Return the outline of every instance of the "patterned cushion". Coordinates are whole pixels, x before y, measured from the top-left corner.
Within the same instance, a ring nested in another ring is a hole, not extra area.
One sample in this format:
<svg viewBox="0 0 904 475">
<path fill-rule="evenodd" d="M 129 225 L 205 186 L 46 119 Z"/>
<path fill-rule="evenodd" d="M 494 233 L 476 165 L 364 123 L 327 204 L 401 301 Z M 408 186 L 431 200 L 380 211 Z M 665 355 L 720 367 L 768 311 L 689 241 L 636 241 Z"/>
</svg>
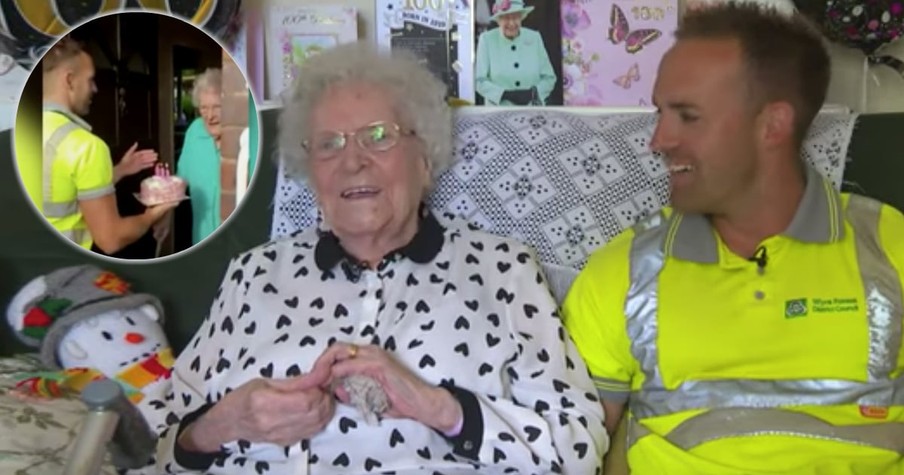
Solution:
<svg viewBox="0 0 904 475">
<path fill-rule="evenodd" d="M 648 113 L 607 113 L 597 108 L 578 113 L 555 108 L 514 110 L 466 108 L 458 111 L 455 120 L 455 163 L 438 180 L 428 204 L 435 210 L 460 216 L 490 232 L 515 237 L 533 246 L 547 269 L 571 268 L 578 271 L 593 251 L 642 217 L 664 206 L 669 201 L 667 172 L 660 157 L 650 152 L 648 143 L 656 123 L 655 115 Z M 818 116 L 803 149 L 803 157 L 840 187 L 849 143 L 856 115 L 844 112 L 824 112 Z M 271 236 L 275 238 L 312 225 L 316 218 L 315 201 L 310 191 L 281 172 L 277 186 Z"/>
</svg>

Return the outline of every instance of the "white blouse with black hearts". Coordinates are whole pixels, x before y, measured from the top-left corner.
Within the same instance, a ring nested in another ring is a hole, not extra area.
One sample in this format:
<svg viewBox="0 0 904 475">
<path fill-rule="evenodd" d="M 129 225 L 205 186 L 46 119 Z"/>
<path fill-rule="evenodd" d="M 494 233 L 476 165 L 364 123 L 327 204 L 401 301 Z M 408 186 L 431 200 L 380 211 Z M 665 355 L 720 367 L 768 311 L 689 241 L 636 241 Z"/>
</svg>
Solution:
<svg viewBox="0 0 904 475">
<path fill-rule="evenodd" d="M 209 315 L 175 364 L 172 394 L 166 400 L 169 424 L 158 445 L 157 468 L 166 474 L 194 471 L 178 463 L 210 465 L 197 471 L 220 474 L 502 473 L 534 474 L 557 473 L 586 475 L 600 473 L 602 456 L 608 448 L 602 410 L 585 366 L 559 319 L 557 308 L 531 250 L 518 242 L 452 223 L 444 227 L 428 214 L 411 244 L 387 257 L 373 270 L 351 264 L 333 235 L 310 230 L 260 246 L 231 261 Z M 355 409 L 338 403 L 335 416 L 320 434 L 289 447 L 239 441 L 225 445 L 220 454 L 206 458 L 173 450 L 181 419 L 195 418 L 232 389 L 258 377 L 280 378 L 303 374 L 332 341 L 380 345 L 428 383 L 449 385 L 463 404 L 465 424 L 460 436 L 449 438 L 416 421 L 384 418 L 373 427 Z"/>
</svg>

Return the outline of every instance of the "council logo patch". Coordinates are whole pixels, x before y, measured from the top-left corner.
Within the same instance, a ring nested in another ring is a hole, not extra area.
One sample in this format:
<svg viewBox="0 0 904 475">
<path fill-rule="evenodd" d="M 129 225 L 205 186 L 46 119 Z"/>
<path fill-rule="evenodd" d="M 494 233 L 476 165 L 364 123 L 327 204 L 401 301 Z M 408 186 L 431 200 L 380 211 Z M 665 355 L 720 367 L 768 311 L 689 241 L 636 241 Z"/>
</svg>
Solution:
<svg viewBox="0 0 904 475">
<path fill-rule="evenodd" d="M 785 301 L 785 318 L 795 318 L 807 316 L 808 312 L 808 303 L 806 297 L 801 299 L 793 299 Z"/>
</svg>

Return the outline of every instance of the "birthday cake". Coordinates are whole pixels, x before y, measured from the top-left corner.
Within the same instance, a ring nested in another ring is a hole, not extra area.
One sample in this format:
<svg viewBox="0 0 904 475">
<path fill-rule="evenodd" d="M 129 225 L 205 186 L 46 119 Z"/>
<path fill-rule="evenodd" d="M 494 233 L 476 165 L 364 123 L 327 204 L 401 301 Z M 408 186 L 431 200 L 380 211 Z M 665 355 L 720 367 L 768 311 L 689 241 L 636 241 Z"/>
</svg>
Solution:
<svg viewBox="0 0 904 475">
<path fill-rule="evenodd" d="M 181 178 L 170 173 L 169 169 L 166 165 L 158 164 L 155 168 L 155 174 L 143 180 L 140 185 L 140 193 L 138 197 L 141 202 L 148 206 L 182 200 L 185 198 L 186 182 Z"/>
</svg>

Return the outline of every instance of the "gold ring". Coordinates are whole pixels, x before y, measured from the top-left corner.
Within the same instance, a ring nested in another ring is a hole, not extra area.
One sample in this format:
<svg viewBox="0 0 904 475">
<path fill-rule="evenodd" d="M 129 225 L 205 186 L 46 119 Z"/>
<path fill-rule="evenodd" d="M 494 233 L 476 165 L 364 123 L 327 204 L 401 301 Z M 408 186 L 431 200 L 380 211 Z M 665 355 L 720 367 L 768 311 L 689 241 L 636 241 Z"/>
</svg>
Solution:
<svg viewBox="0 0 904 475">
<path fill-rule="evenodd" d="M 354 344 L 350 344 L 348 347 L 348 353 L 350 358 L 355 358 L 358 352 L 359 348 L 358 346 Z"/>
</svg>

